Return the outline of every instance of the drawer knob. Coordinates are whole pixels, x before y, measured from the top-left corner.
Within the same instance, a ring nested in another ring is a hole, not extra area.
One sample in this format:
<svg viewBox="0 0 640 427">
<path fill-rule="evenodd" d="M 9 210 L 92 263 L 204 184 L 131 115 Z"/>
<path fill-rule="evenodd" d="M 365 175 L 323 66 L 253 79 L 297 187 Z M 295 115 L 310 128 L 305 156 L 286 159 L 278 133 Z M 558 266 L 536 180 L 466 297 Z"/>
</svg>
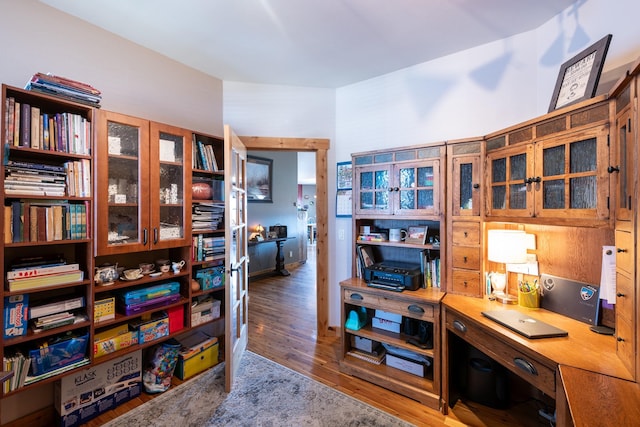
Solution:
<svg viewBox="0 0 640 427">
<path fill-rule="evenodd" d="M 463 258 L 463 262 L 466 263 L 467 263 L 467 256 L 464 256 Z"/>
<path fill-rule="evenodd" d="M 426 311 L 421 307 L 417 305 L 413 304 L 407 307 L 408 311 L 415 313 L 423 314 Z"/>
<path fill-rule="evenodd" d="M 465 231 L 463 234 L 465 238 L 468 237 L 468 232 Z"/>
<path fill-rule="evenodd" d="M 623 294 L 625 293 L 619 292 L 615 295 L 618 297 L 624 297 L 627 295 Z"/>
<path fill-rule="evenodd" d="M 624 338 L 623 338 L 619 336 L 617 336 L 616 339 L 618 342 L 623 342 L 625 341 Z"/>
<path fill-rule="evenodd" d="M 350 296 L 350 298 L 354 300 L 358 300 L 362 301 L 364 299 L 362 295 L 357 293 L 352 293 Z"/>
<path fill-rule="evenodd" d="M 628 251 L 625 249 L 621 248 L 617 248 L 617 252 L 620 253 L 625 253 Z"/>
<path fill-rule="evenodd" d="M 516 366 L 524 371 L 533 375 L 538 375 L 537 371 L 534 365 L 522 358 L 518 357 L 517 357 L 513 359 Z"/>
<path fill-rule="evenodd" d="M 453 323 L 453 327 L 457 330 L 464 333 L 465 332 L 467 331 L 466 325 L 463 322 L 459 320 L 454 320 Z"/>
</svg>

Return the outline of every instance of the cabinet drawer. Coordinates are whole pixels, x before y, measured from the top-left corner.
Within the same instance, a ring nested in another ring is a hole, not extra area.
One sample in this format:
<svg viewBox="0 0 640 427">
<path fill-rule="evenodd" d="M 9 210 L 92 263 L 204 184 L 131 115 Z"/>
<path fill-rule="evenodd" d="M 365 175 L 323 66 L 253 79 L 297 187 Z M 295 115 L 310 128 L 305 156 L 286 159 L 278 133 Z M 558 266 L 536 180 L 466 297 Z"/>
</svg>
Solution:
<svg viewBox="0 0 640 427">
<path fill-rule="evenodd" d="M 451 312 L 446 312 L 446 328 L 462 338 L 470 344 L 486 354 L 505 367 L 551 397 L 555 397 L 555 369 L 542 364 L 535 359 L 506 344 L 494 336 L 484 331 L 482 327 L 465 317 Z"/>
<path fill-rule="evenodd" d="M 368 294 L 370 293 L 360 291 L 345 289 L 343 294 L 344 302 L 357 305 L 367 306 L 371 306 L 376 307 L 380 305 L 380 298 L 376 295 Z"/>
<path fill-rule="evenodd" d="M 454 270 L 452 273 L 452 292 L 457 294 L 473 296 L 481 296 L 480 277 L 479 271 Z"/>
<path fill-rule="evenodd" d="M 480 270 L 480 247 L 472 247 L 458 246 L 454 245 L 452 248 L 453 259 L 452 260 L 452 268 L 460 268 L 474 270 Z"/>
<path fill-rule="evenodd" d="M 380 297 L 383 304 L 382 310 L 400 314 L 403 316 L 423 320 L 432 321 L 434 318 L 434 306 L 429 304 L 399 300 L 389 299 L 385 297 Z"/>
<path fill-rule="evenodd" d="M 624 318 L 618 317 L 616 320 L 616 349 L 618 356 L 630 373 L 635 371 L 635 360 L 634 356 L 635 352 L 635 339 L 633 333 L 634 329 L 631 323 Z"/>
<path fill-rule="evenodd" d="M 479 245 L 480 241 L 480 224 L 477 222 L 469 222 L 460 221 L 456 222 L 453 222 L 452 229 L 452 242 L 455 246 L 457 244 L 464 245 Z"/>
<path fill-rule="evenodd" d="M 616 268 L 623 270 L 631 275 L 633 271 L 633 264 L 635 255 L 634 250 L 632 234 L 629 232 L 620 230 L 616 230 L 615 235 L 616 257 Z"/>
<path fill-rule="evenodd" d="M 616 316 L 622 317 L 629 322 L 632 322 L 634 309 L 635 293 L 633 282 L 627 275 L 619 271 L 616 275 Z"/>
</svg>

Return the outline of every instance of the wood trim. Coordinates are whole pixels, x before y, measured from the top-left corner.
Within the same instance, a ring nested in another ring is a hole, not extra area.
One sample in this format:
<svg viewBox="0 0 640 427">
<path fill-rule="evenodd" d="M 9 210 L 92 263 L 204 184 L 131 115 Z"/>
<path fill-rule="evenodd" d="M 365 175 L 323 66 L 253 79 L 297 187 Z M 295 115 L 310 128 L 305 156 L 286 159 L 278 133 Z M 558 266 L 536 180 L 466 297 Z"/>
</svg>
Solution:
<svg viewBox="0 0 640 427">
<path fill-rule="evenodd" d="M 336 333 L 329 330 L 329 290 L 328 273 L 329 269 L 328 256 L 328 194 L 327 163 L 327 152 L 330 147 L 330 140 L 319 138 L 288 138 L 245 136 L 239 136 L 248 150 L 260 150 L 269 151 L 273 150 L 296 151 L 310 151 L 316 153 L 316 212 L 317 234 L 316 246 L 317 256 L 316 294 L 317 300 L 317 330 L 318 336 L 332 336 Z"/>
</svg>

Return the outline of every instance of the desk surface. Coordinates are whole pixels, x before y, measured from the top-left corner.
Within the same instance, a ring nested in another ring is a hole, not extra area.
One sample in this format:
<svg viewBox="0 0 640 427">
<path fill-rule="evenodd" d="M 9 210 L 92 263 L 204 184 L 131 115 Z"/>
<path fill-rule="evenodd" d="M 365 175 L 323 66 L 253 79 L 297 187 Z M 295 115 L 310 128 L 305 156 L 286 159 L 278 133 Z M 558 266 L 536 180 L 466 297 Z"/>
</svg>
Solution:
<svg viewBox="0 0 640 427">
<path fill-rule="evenodd" d="M 600 335 L 589 330 L 590 325 L 540 308 L 536 309 L 530 309 L 514 305 L 504 305 L 495 301 L 490 301 L 486 298 L 477 298 L 448 294 L 443 298 L 443 303 L 448 309 L 456 311 L 478 323 L 487 332 L 501 340 L 519 348 L 524 352 L 532 352 L 540 359 L 546 359 L 550 364 L 571 366 L 582 369 L 628 380 L 633 380 L 631 373 L 626 369 L 616 354 L 616 342 L 613 336 Z M 482 311 L 502 308 L 522 311 L 533 317 L 569 332 L 567 337 L 537 339 L 529 339 L 483 316 Z"/>
<path fill-rule="evenodd" d="M 261 241 L 253 240 L 249 240 L 248 245 L 251 246 L 259 244 L 274 242 L 282 242 L 288 240 L 295 239 L 295 237 L 287 237 L 285 238 L 265 239 Z"/>
<path fill-rule="evenodd" d="M 567 366 L 560 365 L 559 371 L 572 423 L 577 427 L 612 426 L 624 426 L 637 424 L 640 419 L 640 384 Z"/>
</svg>

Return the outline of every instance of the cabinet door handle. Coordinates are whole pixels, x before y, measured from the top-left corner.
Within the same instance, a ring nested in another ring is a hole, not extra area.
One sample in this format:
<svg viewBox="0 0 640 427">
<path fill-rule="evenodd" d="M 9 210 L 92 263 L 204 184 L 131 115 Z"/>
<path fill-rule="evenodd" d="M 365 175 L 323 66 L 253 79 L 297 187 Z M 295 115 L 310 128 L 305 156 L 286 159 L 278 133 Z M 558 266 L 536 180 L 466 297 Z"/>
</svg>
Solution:
<svg viewBox="0 0 640 427">
<path fill-rule="evenodd" d="M 148 239 L 148 230 L 145 228 L 143 231 L 143 245 L 147 245 Z"/>
<path fill-rule="evenodd" d="M 413 304 L 407 307 L 408 311 L 415 313 L 423 314 L 426 311 L 421 307 L 417 305 Z"/>
<path fill-rule="evenodd" d="M 515 357 L 513 360 L 516 366 L 524 371 L 537 376 L 538 374 L 536 369 L 534 365 L 524 359 L 519 357 Z"/>
<path fill-rule="evenodd" d="M 615 172 L 619 172 L 620 170 L 619 166 L 610 166 L 607 168 L 607 172 L 611 174 L 611 173 Z"/>
<path fill-rule="evenodd" d="M 453 327 L 457 330 L 464 333 L 467 331 L 466 325 L 463 322 L 459 320 L 454 320 L 453 323 Z"/>
<path fill-rule="evenodd" d="M 617 336 L 616 339 L 618 342 L 623 342 L 625 341 L 624 338 L 623 338 L 619 336 Z"/>
<path fill-rule="evenodd" d="M 357 293 L 353 293 L 351 294 L 350 295 L 350 299 L 362 301 L 364 299 L 362 295 Z"/>
<path fill-rule="evenodd" d="M 625 249 L 621 248 L 617 248 L 617 252 L 620 253 L 625 253 L 628 251 Z"/>
<path fill-rule="evenodd" d="M 158 242 L 158 228 L 155 228 L 154 226 L 154 244 L 157 244 Z"/>
<path fill-rule="evenodd" d="M 474 183 L 473 186 L 474 189 L 479 189 L 480 187 L 481 186 L 477 183 Z"/>
<path fill-rule="evenodd" d="M 624 297 L 627 295 L 623 294 L 625 293 L 619 292 L 615 295 L 618 297 Z"/>
</svg>

